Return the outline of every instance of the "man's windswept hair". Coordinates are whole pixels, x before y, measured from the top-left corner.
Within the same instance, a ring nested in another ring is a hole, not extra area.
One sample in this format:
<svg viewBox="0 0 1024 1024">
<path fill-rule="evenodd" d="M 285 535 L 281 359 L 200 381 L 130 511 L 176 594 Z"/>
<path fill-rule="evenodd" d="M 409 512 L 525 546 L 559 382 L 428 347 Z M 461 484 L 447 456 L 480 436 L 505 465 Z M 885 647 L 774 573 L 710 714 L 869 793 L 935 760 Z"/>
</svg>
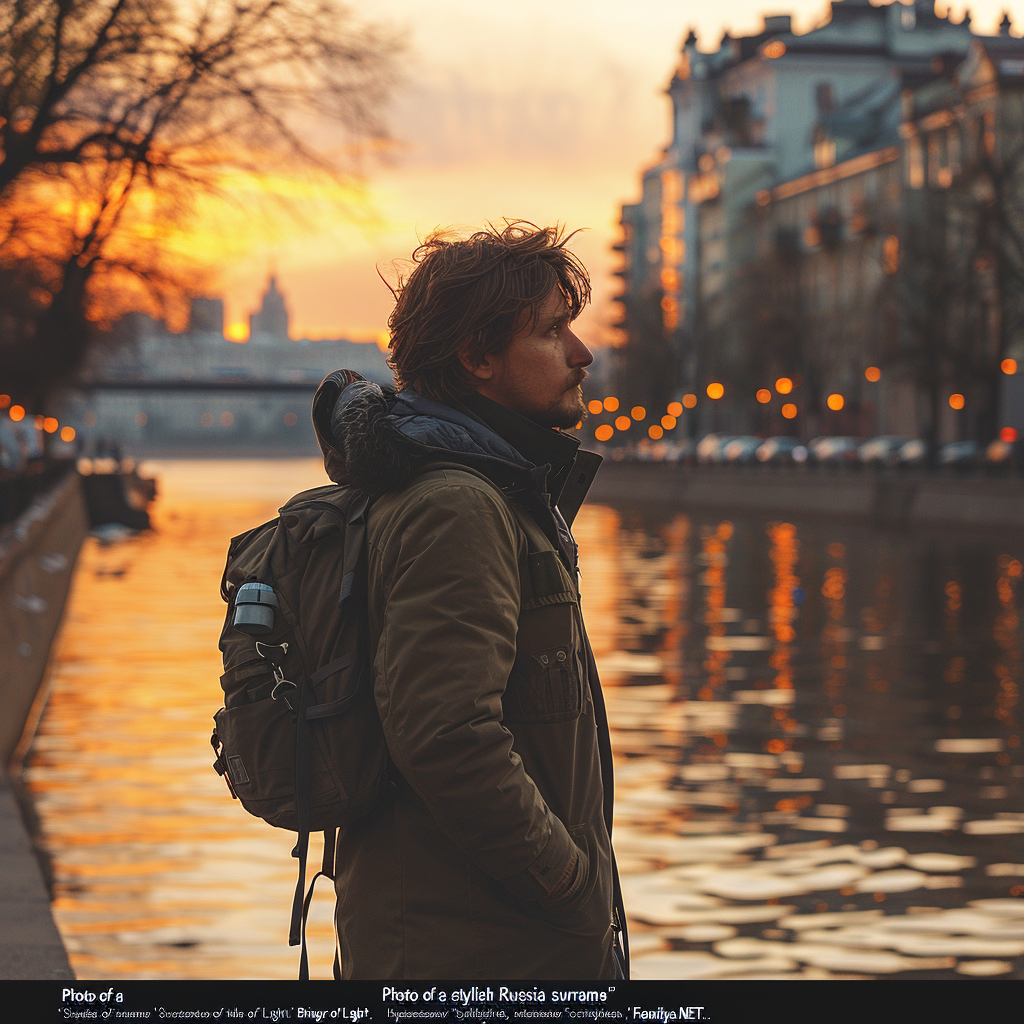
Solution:
<svg viewBox="0 0 1024 1024">
<path fill-rule="evenodd" d="M 565 247 L 570 239 L 559 226 L 541 228 L 527 221 L 508 221 L 500 231 L 492 225 L 462 240 L 438 229 L 412 253 L 413 270 L 395 289 L 396 304 L 389 320 L 392 353 L 389 361 L 400 389 L 408 388 L 442 403 L 472 391 L 472 379 L 459 360 L 459 350 L 468 342 L 468 357 L 477 364 L 488 354 L 500 354 L 518 333 L 533 331 L 542 302 L 557 288 L 565 299 L 570 320 L 575 319 L 589 300 L 591 289 L 588 273 L 578 258 Z"/>
</svg>

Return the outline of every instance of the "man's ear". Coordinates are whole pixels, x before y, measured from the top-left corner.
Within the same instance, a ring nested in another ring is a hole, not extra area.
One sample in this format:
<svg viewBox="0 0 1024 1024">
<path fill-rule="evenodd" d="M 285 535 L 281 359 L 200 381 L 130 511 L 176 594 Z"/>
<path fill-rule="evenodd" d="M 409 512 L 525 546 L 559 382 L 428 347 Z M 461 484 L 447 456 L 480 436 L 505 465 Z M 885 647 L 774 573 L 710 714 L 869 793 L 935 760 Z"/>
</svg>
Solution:
<svg viewBox="0 0 1024 1024">
<path fill-rule="evenodd" d="M 467 338 L 459 348 L 458 357 L 461 365 L 473 376 L 481 381 L 490 380 L 494 374 L 494 366 L 487 354 L 480 356 L 477 362 L 470 350 L 473 342 L 473 338 Z"/>
</svg>

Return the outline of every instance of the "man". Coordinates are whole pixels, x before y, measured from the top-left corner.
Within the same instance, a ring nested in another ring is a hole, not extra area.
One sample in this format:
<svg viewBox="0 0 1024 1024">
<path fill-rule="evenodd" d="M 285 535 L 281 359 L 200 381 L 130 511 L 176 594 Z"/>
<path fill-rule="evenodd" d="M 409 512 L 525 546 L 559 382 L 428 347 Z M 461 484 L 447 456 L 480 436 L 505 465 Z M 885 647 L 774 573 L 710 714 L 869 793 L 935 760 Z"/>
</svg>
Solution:
<svg viewBox="0 0 1024 1024">
<path fill-rule="evenodd" d="M 343 373 L 328 377 L 314 402 L 314 419 L 332 479 L 354 483 L 375 496 L 367 526 L 370 627 L 375 697 L 390 755 L 388 790 L 376 810 L 342 831 L 337 854 L 338 927 L 343 978 L 592 979 L 621 977 L 617 888 L 610 845 L 612 791 L 610 746 L 601 689 L 579 607 L 575 547 L 568 526 L 600 461 L 563 430 L 583 417 L 582 384 L 593 355 L 570 328 L 589 297 L 589 278 L 556 230 L 519 222 L 454 241 L 437 234 L 419 248 L 390 320 L 397 395 Z"/>
</svg>

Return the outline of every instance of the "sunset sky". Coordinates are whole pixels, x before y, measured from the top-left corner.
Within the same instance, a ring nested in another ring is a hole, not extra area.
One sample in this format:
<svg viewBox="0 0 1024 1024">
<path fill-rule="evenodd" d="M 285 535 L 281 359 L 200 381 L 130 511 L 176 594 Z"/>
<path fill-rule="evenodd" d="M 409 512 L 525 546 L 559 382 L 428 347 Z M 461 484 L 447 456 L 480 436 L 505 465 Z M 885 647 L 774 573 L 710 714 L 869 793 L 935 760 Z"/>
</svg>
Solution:
<svg viewBox="0 0 1024 1024">
<path fill-rule="evenodd" d="M 522 0 L 511 3 L 469 0 L 376 0 L 351 5 L 365 16 L 406 30 L 409 51 L 402 64 L 404 79 L 388 117 L 396 145 L 387 162 L 368 165 L 364 198 L 344 203 L 350 214 L 332 213 L 333 203 L 318 202 L 305 227 L 279 225 L 248 246 L 248 253 L 226 267 L 219 284 L 227 301 L 228 324 L 242 325 L 257 304 L 269 271 L 276 271 L 292 313 L 293 337 L 349 337 L 355 340 L 382 336 L 393 300 L 376 272 L 390 273 L 391 260 L 407 257 L 422 238 L 438 225 L 471 228 L 506 217 L 587 229 L 574 244 L 594 278 L 594 304 L 578 323 L 585 341 L 599 345 L 607 339 L 616 279 L 611 277 L 620 204 L 638 199 L 640 170 L 656 159 L 669 137 L 669 103 L 664 94 L 688 26 L 695 27 L 701 50 L 715 50 L 724 28 L 735 34 L 757 31 L 765 13 L 793 13 L 796 32 L 806 31 L 827 18 L 828 4 L 815 0 L 770 5 L 761 0 L 721 0 L 713 5 L 660 0 Z M 1024 1 L 983 0 L 970 5 L 975 32 L 994 32 L 1004 8 L 1024 32 Z M 965 4 L 948 6 L 959 22 Z"/>
</svg>

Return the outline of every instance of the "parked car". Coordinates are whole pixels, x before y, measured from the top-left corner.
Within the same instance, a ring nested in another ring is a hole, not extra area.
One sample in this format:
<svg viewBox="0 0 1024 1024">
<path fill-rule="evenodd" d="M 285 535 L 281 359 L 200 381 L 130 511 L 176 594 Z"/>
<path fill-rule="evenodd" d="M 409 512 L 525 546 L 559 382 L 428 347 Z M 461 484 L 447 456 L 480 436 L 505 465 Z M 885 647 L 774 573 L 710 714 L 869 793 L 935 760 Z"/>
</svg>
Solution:
<svg viewBox="0 0 1024 1024">
<path fill-rule="evenodd" d="M 823 436 L 812 440 L 807 444 L 810 460 L 818 464 L 833 465 L 850 465 L 857 463 L 857 456 L 860 440 L 854 437 L 836 436 Z"/>
<path fill-rule="evenodd" d="M 1024 463 L 1024 446 L 1020 440 L 1008 441 L 997 439 L 989 444 L 984 451 L 983 462 L 987 469 L 997 472 L 1004 472 L 1021 468 Z"/>
<path fill-rule="evenodd" d="M 759 462 L 773 464 L 784 464 L 802 460 L 794 459 L 794 453 L 798 448 L 802 448 L 798 439 L 786 436 L 768 438 L 756 449 L 755 457 Z M 806 459 L 806 449 L 803 455 Z"/>
<path fill-rule="evenodd" d="M 878 467 L 883 466 L 890 467 L 894 466 L 899 462 L 901 449 L 908 442 L 909 438 L 897 436 L 879 436 L 861 444 L 858 450 L 858 458 L 862 464 Z"/>
<path fill-rule="evenodd" d="M 920 439 L 914 439 L 906 442 L 901 446 L 898 452 L 898 464 L 902 467 L 911 467 L 924 465 L 927 460 L 928 450 L 927 443 Z"/>
<path fill-rule="evenodd" d="M 24 457 L 21 446 L 14 431 L 14 425 L 5 414 L 0 419 L 0 468 L 10 471 L 15 472 L 22 468 L 24 461 Z"/>
<path fill-rule="evenodd" d="M 669 444 L 669 450 L 666 458 L 670 461 L 687 464 L 691 464 L 696 460 L 697 448 L 697 444 L 695 440 L 687 438 L 678 441 L 674 441 Z"/>
<path fill-rule="evenodd" d="M 701 464 L 717 463 L 722 461 L 722 451 L 725 445 L 737 437 L 733 435 L 727 435 L 709 434 L 700 440 L 696 448 L 697 461 Z"/>
<path fill-rule="evenodd" d="M 937 462 L 939 466 L 955 469 L 964 469 L 976 465 L 979 459 L 980 453 L 979 447 L 975 441 L 960 441 L 947 444 L 940 448 L 937 454 Z"/>
<path fill-rule="evenodd" d="M 754 461 L 756 452 L 762 442 L 761 438 L 754 436 L 740 436 L 732 439 L 721 447 L 721 461 L 733 464 L 749 464 Z"/>
</svg>

